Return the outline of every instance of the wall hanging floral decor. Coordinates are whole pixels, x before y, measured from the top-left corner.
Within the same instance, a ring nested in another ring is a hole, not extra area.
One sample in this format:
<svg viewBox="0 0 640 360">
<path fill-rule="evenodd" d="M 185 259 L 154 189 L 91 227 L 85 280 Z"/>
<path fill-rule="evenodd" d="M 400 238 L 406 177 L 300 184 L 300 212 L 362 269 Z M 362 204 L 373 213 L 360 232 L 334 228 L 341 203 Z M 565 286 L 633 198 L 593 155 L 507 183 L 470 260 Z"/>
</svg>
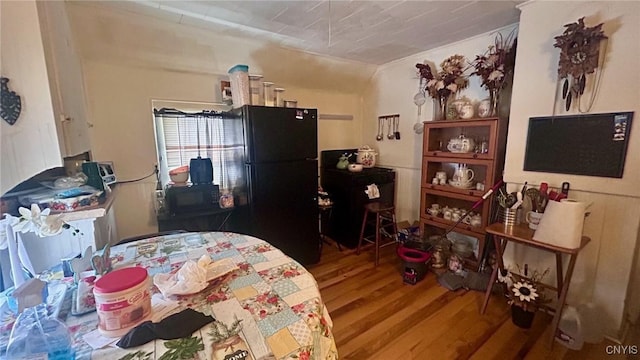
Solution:
<svg viewBox="0 0 640 360">
<path fill-rule="evenodd" d="M 562 87 L 562 95 L 565 102 L 565 111 L 569 110 L 573 101 L 578 102 L 578 108 L 581 112 L 579 101 L 581 95 L 583 95 L 586 87 L 586 75 L 596 72 L 598 65 L 600 54 L 600 42 L 607 38 L 602 30 L 603 22 L 593 27 L 586 27 L 584 23 L 584 16 L 576 22 L 564 25 L 565 29 L 563 34 L 555 37 L 556 42 L 553 46 L 561 50 L 559 61 L 558 74 L 560 79 L 564 79 Z M 588 108 L 590 108 L 595 97 L 595 91 Z"/>
<path fill-rule="evenodd" d="M 426 64 L 415 64 L 418 69 L 420 78 L 425 79 L 426 83 L 425 91 L 434 99 L 438 101 L 440 111 L 439 118 L 444 119 L 446 105 L 450 96 L 464 89 L 468 86 L 468 77 L 464 74 L 468 67 L 465 56 L 456 54 L 449 57 L 440 64 L 440 71 L 434 73 L 430 65 Z"/>
</svg>

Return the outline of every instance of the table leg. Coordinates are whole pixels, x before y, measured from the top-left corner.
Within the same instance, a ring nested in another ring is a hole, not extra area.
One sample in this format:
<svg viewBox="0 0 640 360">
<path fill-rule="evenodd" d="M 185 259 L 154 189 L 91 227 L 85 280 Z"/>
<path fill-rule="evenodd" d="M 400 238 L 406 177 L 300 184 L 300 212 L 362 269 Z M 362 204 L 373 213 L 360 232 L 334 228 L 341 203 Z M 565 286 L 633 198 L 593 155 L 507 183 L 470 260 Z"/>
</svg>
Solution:
<svg viewBox="0 0 640 360">
<path fill-rule="evenodd" d="M 221 223 L 218 227 L 218 231 L 223 231 L 227 222 L 229 219 L 231 215 L 231 212 L 228 212 L 225 217 Z"/>
<path fill-rule="evenodd" d="M 503 269 L 504 267 L 502 256 L 506 247 L 507 239 L 498 239 L 498 237 L 492 235 L 493 240 L 496 251 L 496 263 L 491 275 L 485 295 L 480 314 L 484 314 L 485 313 L 491 294 L 493 286 L 497 278 L 498 271 Z"/>
<path fill-rule="evenodd" d="M 563 271 L 562 258 L 562 254 L 558 252 L 556 252 L 556 261 L 557 283 L 556 285 L 559 292 L 562 287 L 563 287 L 563 274 L 562 276 Z"/>
<path fill-rule="evenodd" d="M 564 278 L 563 285 L 560 291 L 557 306 L 551 325 L 552 332 L 551 330 L 550 346 L 553 345 L 559 323 L 563 309 L 566 299 L 572 275 L 575 265 L 577 258 L 577 254 L 571 254 L 566 274 Z"/>
</svg>

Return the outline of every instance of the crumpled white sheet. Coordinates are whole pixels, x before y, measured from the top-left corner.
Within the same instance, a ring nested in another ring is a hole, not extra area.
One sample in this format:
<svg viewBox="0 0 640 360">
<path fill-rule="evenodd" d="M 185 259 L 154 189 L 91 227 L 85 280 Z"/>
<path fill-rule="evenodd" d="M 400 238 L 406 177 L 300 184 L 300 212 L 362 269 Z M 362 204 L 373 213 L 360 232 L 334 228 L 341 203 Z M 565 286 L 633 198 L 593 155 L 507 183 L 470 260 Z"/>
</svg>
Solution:
<svg viewBox="0 0 640 360">
<path fill-rule="evenodd" d="M 224 259 L 214 262 L 211 259 L 208 255 L 202 255 L 197 262 L 188 259 L 176 273 L 162 274 L 156 274 L 153 278 L 153 282 L 165 298 L 174 295 L 184 295 L 193 294 L 203 290 L 208 286 L 209 281 L 226 274 L 238 268 L 231 259 Z"/>
<path fill-rule="evenodd" d="M 369 199 L 376 199 L 380 197 L 380 193 L 379 189 L 375 183 L 372 184 L 368 185 L 367 186 L 367 190 L 364 191 L 368 196 Z"/>
</svg>

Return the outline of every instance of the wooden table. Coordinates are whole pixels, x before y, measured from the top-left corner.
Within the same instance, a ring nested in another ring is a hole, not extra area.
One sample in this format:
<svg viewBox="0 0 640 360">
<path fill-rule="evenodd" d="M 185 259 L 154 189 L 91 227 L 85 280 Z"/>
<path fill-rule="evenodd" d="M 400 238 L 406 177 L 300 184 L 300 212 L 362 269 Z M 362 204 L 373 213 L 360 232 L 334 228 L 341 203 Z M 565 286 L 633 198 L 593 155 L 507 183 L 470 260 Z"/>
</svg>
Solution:
<svg viewBox="0 0 640 360">
<path fill-rule="evenodd" d="M 493 270 L 489 284 L 494 284 L 497 278 L 497 273 L 499 269 L 504 269 L 503 256 L 507 243 L 510 241 L 544 250 L 554 253 L 556 258 L 557 288 L 550 287 L 558 292 L 558 296 L 556 308 L 552 322 L 551 343 L 552 345 L 556 335 L 559 322 L 565 302 L 578 254 L 590 241 L 589 237 L 583 236 L 579 247 L 575 249 L 568 249 L 536 241 L 532 239 L 535 230 L 529 229 L 528 224 L 522 224 L 514 226 L 506 226 L 501 223 L 495 223 L 490 225 L 486 228 L 486 232 L 492 236 L 496 252 L 497 265 Z M 486 291 L 481 313 L 484 314 L 491 295 L 492 286 L 489 286 Z M 563 278 L 563 270 L 562 255 L 567 254 L 570 258 L 566 273 Z"/>
</svg>

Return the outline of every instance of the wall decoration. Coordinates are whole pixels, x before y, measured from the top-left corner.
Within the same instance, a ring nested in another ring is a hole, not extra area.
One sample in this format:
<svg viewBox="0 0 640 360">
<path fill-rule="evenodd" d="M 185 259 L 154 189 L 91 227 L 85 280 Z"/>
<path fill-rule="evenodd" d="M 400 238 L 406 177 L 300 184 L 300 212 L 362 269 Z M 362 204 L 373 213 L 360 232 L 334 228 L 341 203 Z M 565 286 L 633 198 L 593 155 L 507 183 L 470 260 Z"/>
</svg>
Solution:
<svg viewBox="0 0 640 360">
<path fill-rule="evenodd" d="M 465 56 L 456 54 L 449 57 L 443 61 L 440 65 L 441 70 L 436 72 L 433 71 L 430 65 L 426 64 L 416 64 L 416 68 L 418 69 L 420 78 L 427 80 L 425 90 L 437 103 L 439 112 L 436 119 L 440 120 L 445 120 L 446 116 L 446 106 L 450 96 L 459 92 L 468 86 L 468 76 L 464 74 L 470 66 L 468 65 Z"/>
<path fill-rule="evenodd" d="M 508 36 L 504 37 L 499 32 L 496 36 L 493 44 L 489 46 L 486 52 L 481 55 L 477 55 L 474 61 L 471 63 L 474 69 L 471 75 L 478 75 L 481 79 L 481 85 L 490 92 L 490 106 L 486 115 L 480 117 L 493 116 L 498 116 L 498 109 L 500 92 L 511 79 L 512 77 L 515 64 L 515 55 L 517 44 L 516 34 L 513 30 Z"/>
<path fill-rule="evenodd" d="M 554 47 L 561 49 L 558 71 L 559 78 L 564 79 L 562 87 L 562 94 L 565 101 L 565 110 L 569 111 L 573 100 L 578 103 L 578 110 L 582 112 L 588 112 L 595 98 L 597 87 L 597 82 L 590 103 L 585 111 L 581 111 L 579 101 L 585 90 L 586 86 L 586 75 L 596 72 L 598 65 L 600 54 L 600 41 L 608 38 L 602 30 L 603 22 L 593 27 L 585 27 L 584 20 L 584 16 L 576 22 L 564 25 L 566 29 L 562 35 L 554 37 L 556 41 Z"/>
<path fill-rule="evenodd" d="M 0 77 L 0 115 L 5 121 L 11 125 L 15 124 L 21 112 L 21 99 L 19 95 L 15 91 L 11 91 L 8 86 L 9 79 L 5 77 Z"/>
</svg>

